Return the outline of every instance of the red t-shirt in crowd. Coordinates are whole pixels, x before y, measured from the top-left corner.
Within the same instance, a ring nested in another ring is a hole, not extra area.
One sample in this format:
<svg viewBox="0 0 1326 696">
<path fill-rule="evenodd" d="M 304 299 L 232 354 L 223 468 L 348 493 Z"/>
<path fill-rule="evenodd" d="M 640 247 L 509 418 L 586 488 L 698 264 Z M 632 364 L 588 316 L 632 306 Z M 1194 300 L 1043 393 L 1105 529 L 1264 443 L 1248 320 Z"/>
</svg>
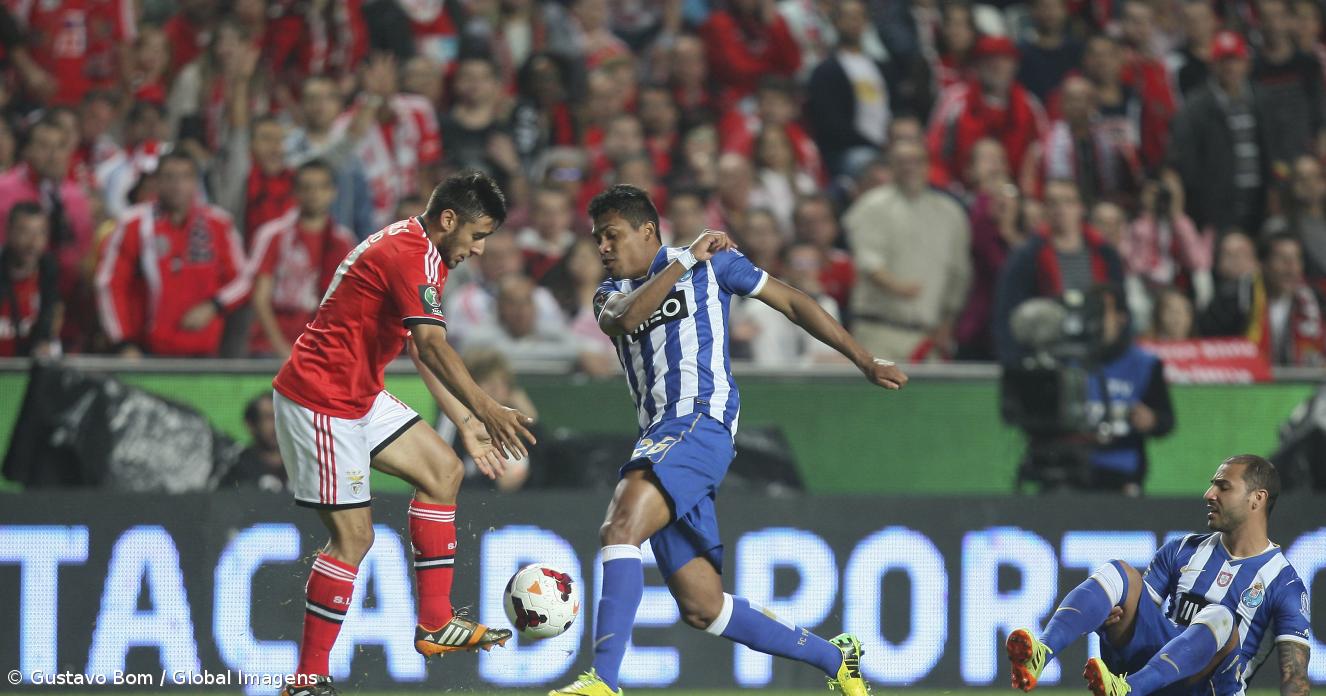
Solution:
<svg viewBox="0 0 1326 696">
<path fill-rule="evenodd" d="M 56 88 L 49 101 L 55 106 L 77 106 L 86 92 L 95 87 L 108 85 L 115 80 L 114 46 L 133 39 L 135 28 L 132 3 L 125 0 L 10 0 L 9 7 L 26 32 L 33 60 L 55 80 Z"/>
<path fill-rule="evenodd" d="M 329 219 L 324 229 L 311 232 L 300 229 L 297 209 L 293 209 L 257 229 L 250 256 L 257 276 L 271 276 L 273 281 L 271 303 L 287 347 L 292 345 L 315 315 L 324 293 L 331 283 L 339 264 L 355 246 L 355 238 L 349 230 Z M 265 330 L 255 321 L 250 342 L 250 353 L 255 354 L 271 353 L 272 349 Z"/>
</svg>

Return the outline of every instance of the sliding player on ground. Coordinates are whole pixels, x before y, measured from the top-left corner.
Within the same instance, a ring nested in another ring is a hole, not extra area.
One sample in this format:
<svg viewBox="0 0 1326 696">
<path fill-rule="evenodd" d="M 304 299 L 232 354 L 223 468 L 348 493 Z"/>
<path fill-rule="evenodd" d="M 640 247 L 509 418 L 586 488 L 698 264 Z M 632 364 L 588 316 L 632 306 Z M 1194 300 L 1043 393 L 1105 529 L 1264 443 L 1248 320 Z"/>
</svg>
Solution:
<svg viewBox="0 0 1326 696">
<path fill-rule="evenodd" d="M 1282 696 L 1307 696 L 1310 618 L 1306 587 L 1277 546 L 1268 539 L 1268 520 L 1280 490 L 1279 474 L 1271 462 L 1256 455 L 1237 455 L 1222 462 L 1205 493 L 1209 534 L 1190 534 L 1162 545 L 1143 574 L 1120 560 L 1107 563 L 1066 596 L 1039 637 L 1022 628 L 1010 633 L 1006 646 L 1012 668 L 1012 685 L 1025 691 L 1034 689 L 1047 661 L 1087 632 L 1100 634 L 1102 657 L 1088 660 L 1083 675 L 1094 696 L 1144 696 L 1155 693 L 1214 696 L 1242 695 L 1263 639 L 1272 637 L 1279 652 Z M 1169 600 L 1168 615 L 1162 610 Z"/>
</svg>

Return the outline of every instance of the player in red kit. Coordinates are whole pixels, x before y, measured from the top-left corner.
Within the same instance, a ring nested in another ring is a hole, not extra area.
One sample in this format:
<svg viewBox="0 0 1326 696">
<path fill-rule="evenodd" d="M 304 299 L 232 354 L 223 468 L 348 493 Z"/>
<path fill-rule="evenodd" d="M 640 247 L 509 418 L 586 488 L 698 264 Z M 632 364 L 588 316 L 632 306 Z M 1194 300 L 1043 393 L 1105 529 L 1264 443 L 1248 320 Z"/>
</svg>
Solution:
<svg viewBox="0 0 1326 696">
<path fill-rule="evenodd" d="M 409 510 L 409 534 L 414 551 L 419 603 L 415 648 L 426 657 L 505 644 L 512 632 L 487 627 L 453 613 L 450 596 L 456 542 L 455 517 L 457 492 L 465 470 L 455 452 L 415 412 L 384 390 L 384 368 L 406 346 L 425 380 L 438 379 L 446 388 L 437 390 L 443 412 L 462 427 L 463 443 L 482 472 L 494 479 L 502 473 L 506 456 L 527 456 L 522 439 L 532 442 L 529 417 L 497 403 L 478 387 L 446 340 L 446 322 L 441 309 L 441 295 L 449 270 L 484 250 L 484 240 L 502 223 L 506 212 L 505 197 L 492 179 L 479 172 L 460 172 L 434 189 L 423 215 L 394 223 L 364 240 L 340 264 L 312 322 L 308 324 L 273 383 L 277 439 L 297 504 L 316 509 L 332 537 L 314 563 L 306 589 L 306 610 L 296 683 L 284 688 L 282 696 L 323 696 L 337 693 L 329 676 L 329 655 L 350 604 L 357 568 L 373 543 L 368 468 L 404 479 L 416 489 Z"/>
</svg>

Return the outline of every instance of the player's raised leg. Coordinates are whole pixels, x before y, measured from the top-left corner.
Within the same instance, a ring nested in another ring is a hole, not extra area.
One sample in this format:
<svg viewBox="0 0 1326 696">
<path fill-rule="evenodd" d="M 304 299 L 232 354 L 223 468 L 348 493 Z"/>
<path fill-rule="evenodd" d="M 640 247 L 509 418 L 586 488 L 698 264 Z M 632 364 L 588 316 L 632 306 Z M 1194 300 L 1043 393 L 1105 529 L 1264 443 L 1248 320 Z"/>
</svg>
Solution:
<svg viewBox="0 0 1326 696">
<path fill-rule="evenodd" d="M 1088 660 L 1083 675 L 1094 696 L 1146 696 L 1166 686 L 1208 672 L 1214 668 L 1226 654 L 1237 647 L 1237 636 L 1234 629 L 1235 618 L 1229 608 L 1216 603 L 1202 608 L 1193 618 L 1189 626 L 1163 646 L 1142 669 L 1126 677 L 1113 674 L 1099 657 Z"/>
<path fill-rule="evenodd" d="M 454 613 L 451 600 L 457 539 L 455 523 L 457 495 L 464 471 L 459 457 L 437 434 L 416 417 L 376 448 L 372 461 L 373 468 L 405 480 L 416 489 L 409 510 L 409 532 L 413 550 L 419 601 L 418 620 L 416 630 L 416 649 L 426 657 L 505 644 L 512 634 L 509 629 L 490 628 Z"/>
<path fill-rule="evenodd" d="M 667 583 L 680 608 L 683 620 L 690 626 L 744 645 L 762 653 L 799 661 L 816 667 L 826 674 L 831 684 L 850 696 L 866 696 L 868 688 L 860 673 L 859 660 L 862 652 L 860 642 L 853 636 L 843 634 L 830 641 L 778 618 L 767 609 L 743 597 L 735 597 L 722 591 L 721 577 L 708 558 L 697 557 L 692 559 L 667 578 Z"/>
<path fill-rule="evenodd" d="M 654 475 L 646 469 L 634 469 L 625 473 L 616 488 L 600 533 L 602 548 L 602 588 L 595 621 L 593 667 L 572 683 L 549 694 L 553 695 L 604 696 L 619 693 L 618 678 L 626 647 L 643 592 L 642 543 L 671 521 L 670 509 Z"/>
<path fill-rule="evenodd" d="M 1040 636 L 1036 637 L 1028 629 L 1017 629 L 1010 634 L 1005 645 L 1012 670 L 1012 686 L 1027 692 L 1033 689 L 1050 658 L 1085 634 L 1095 631 L 1108 621 L 1107 636 L 1115 645 L 1124 642 L 1131 636 L 1136 619 L 1137 604 L 1142 588 L 1142 579 L 1139 573 L 1125 562 L 1115 560 L 1102 566 L 1067 595 L 1058 607 Z M 1111 613 L 1117 607 L 1120 611 Z"/>
</svg>

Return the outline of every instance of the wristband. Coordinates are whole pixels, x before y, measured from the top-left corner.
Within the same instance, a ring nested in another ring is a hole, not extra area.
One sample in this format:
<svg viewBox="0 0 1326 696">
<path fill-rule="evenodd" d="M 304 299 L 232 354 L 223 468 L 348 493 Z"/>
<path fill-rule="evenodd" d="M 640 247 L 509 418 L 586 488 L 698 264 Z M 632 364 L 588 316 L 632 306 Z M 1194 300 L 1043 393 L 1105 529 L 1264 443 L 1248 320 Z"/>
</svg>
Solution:
<svg viewBox="0 0 1326 696">
<path fill-rule="evenodd" d="M 687 249 L 673 259 L 681 264 L 684 270 L 688 271 L 692 269 L 698 262 L 696 258 L 690 249 Z"/>
</svg>

